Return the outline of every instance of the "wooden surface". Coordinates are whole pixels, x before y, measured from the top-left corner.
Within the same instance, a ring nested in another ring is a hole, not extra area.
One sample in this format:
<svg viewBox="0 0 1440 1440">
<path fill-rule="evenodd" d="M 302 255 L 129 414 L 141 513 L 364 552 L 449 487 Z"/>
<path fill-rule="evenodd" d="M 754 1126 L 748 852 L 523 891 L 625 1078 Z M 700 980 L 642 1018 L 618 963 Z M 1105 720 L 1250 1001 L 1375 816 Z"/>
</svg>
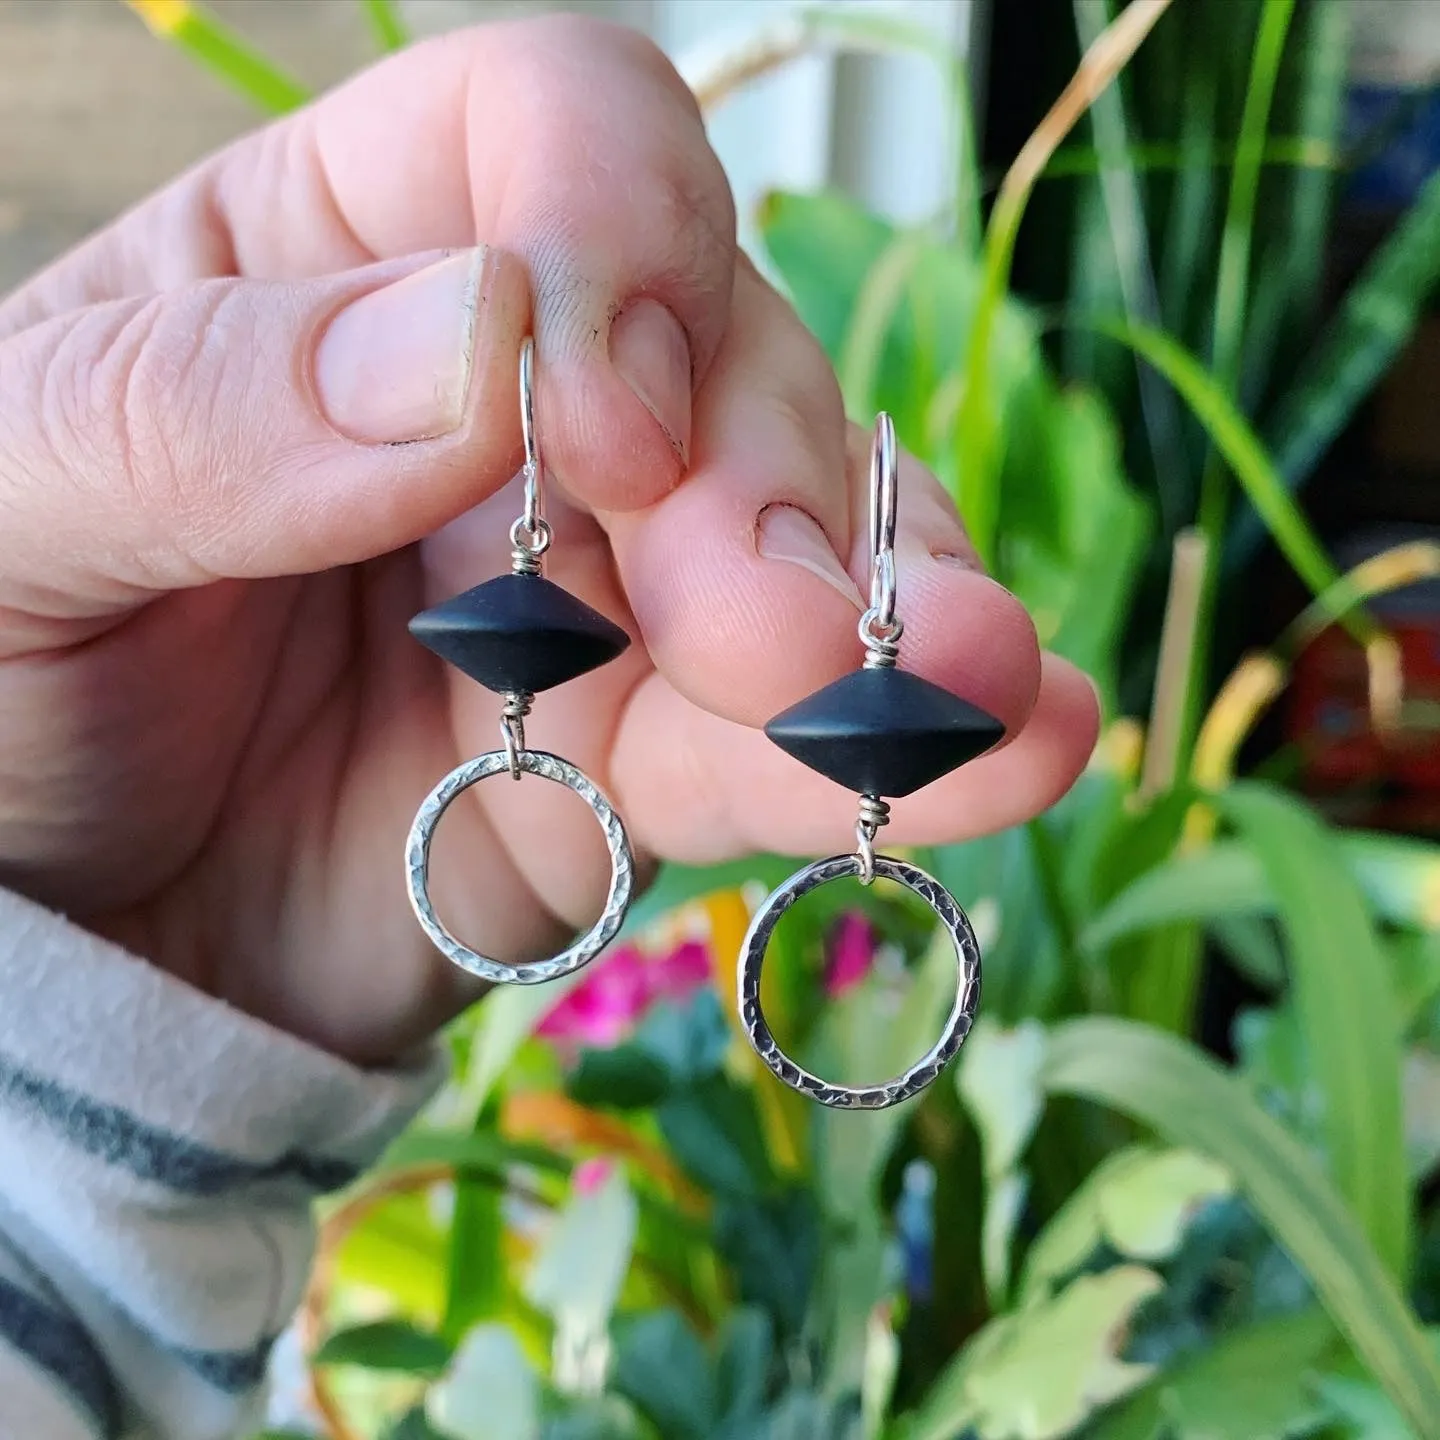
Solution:
<svg viewBox="0 0 1440 1440">
<path fill-rule="evenodd" d="M 0 293 L 203 155 L 259 122 L 253 110 L 181 53 L 154 37 L 119 0 L 0 0 Z M 322 89 L 371 61 L 375 53 L 356 0 L 212 0 L 212 8 L 308 85 Z M 425 29 L 445 28 L 483 13 L 517 8 L 465 0 L 422 0 L 414 14 Z"/>
</svg>

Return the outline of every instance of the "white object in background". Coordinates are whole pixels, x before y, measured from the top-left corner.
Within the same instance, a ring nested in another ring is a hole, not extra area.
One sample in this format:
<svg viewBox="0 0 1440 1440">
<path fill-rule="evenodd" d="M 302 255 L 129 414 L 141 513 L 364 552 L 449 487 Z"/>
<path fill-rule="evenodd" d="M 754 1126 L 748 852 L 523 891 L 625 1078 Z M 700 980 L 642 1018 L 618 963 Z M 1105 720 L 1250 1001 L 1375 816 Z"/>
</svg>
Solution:
<svg viewBox="0 0 1440 1440">
<path fill-rule="evenodd" d="M 817 52 L 752 81 L 721 106 L 710 119 L 710 136 L 735 191 L 741 241 L 755 253 L 755 210 L 766 192 L 779 188 L 813 191 L 834 185 L 872 209 L 899 221 L 925 220 L 944 211 L 954 191 L 954 125 L 942 66 L 920 54 L 834 56 Z M 688 73 L 717 53 L 741 46 L 805 8 L 788 0 L 406 0 L 405 11 L 420 32 L 448 29 L 468 21 L 561 11 L 600 15 L 646 32 Z M 927 30 L 968 68 L 973 88 L 986 0 L 831 0 L 825 8 L 858 14 L 868 11 Z"/>
<path fill-rule="evenodd" d="M 710 135 L 735 192 L 742 244 L 754 252 L 756 210 L 766 192 L 778 188 L 812 191 L 834 185 L 871 208 L 898 221 L 926 220 L 944 211 L 954 193 L 954 115 L 942 64 L 917 52 L 888 54 L 811 53 L 751 82 L 721 105 L 710 119 Z M 780 35 L 801 7 L 784 0 L 653 0 L 649 30 L 689 79 L 708 70 L 717 54 L 729 53 L 769 31 Z M 828 8 L 896 20 L 933 34 L 937 50 L 946 50 L 970 69 L 980 0 L 833 0 Z"/>
<path fill-rule="evenodd" d="M 1352 50 L 1349 69 L 1353 79 L 1414 89 L 1434 83 L 1440 70 L 1440 6 L 1420 0 L 1352 0 L 1351 21 Z"/>
</svg>

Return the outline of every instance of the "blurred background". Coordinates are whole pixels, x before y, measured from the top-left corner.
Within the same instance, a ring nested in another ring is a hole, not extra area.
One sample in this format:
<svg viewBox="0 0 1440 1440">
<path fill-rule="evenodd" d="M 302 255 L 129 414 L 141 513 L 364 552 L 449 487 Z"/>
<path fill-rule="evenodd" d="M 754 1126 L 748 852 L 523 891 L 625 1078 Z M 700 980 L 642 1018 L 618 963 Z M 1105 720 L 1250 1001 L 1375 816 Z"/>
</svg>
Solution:
<svg viewBox="0 0 1440 1440">
<path fill-rule="evenodd" d="M 738 197 L 743 241 L 828 349 L 855 420 L 883 409 L 952 492 L 989 566 L 1028 603 L 1044 641 L 1094 674 L 1106 714 L 1100 747 L 1075 793 L 1031 825 L 972 844 L 911 852 L 966 905 L 986 953 L 983 1013 L 954 1068 L 913 1105 L 875 1115 L 820 1112 L 776 1085 L 736 1032 L 734 960 L 751 912 L 796 859 L 768 855 L 713 871 L 666 868 L 611 954 L 569 985 L 494 993 L 452 1029 L 455 1082 L 373 1176 L 320 1207 L 321 1258 L 303 1317 L 278 1354 L 271 1433 L 371 1440 L 1286 1440 L 1440 1438 L 1440 386 L 1440 0 L 897 0 L 794 7 L 775 0 L 623 0 L 572 6 L 454 0 L 0 0 L 0 288 L 10 285 L 207 151 L 419 35 L 500 16 L 579 8 L 646 30 L 693 84 Z M 936 1034 L 953 996 L 954 960 L 914 896 L 834 885 L 786 915 L 767 960 L 764 1004 L 779 1039 L 815 1071 L 854 1083 L 895 1074 Z"/>
</svg>

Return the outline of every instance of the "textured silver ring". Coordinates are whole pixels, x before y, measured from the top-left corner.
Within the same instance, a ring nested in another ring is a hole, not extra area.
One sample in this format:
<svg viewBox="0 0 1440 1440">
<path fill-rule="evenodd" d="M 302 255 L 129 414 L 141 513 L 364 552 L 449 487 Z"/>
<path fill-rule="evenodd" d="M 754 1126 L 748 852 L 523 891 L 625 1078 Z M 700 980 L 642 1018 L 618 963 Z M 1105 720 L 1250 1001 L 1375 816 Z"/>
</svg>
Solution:
<svg viewBox="0 0 1440 1440">
<path fill-rule="evenodd" d="M 960 1048 L 968 1034 L 980 999 L 981 967 L 979 947 L 967 915 L 944 886 L 920 868 L 889 856 L 874 857 L 874 877 L 896 881 L 916 893 L 932 908 L 955 946 L 958 985 L 955 1000 L 940 1038 L 918 1061 L 894 1079 L 875 1085 L 855 1087 L 828 1083 L 799 1066 L 777 1045 L 763 1014 L 760 1001 L 761 971 L 770 939 L 778 920 L 797 900 L 831 880 L 861 875 L 860 857 L 848 854 L 817 861 L 795 873 L 770 895 L 752 920 L 741 949 L 738 971 L 739 1012 L 742 1024 L 758 1056 L 783 1083 L 829 1107 L 855 1109 L 883 1109 L 914 1097 L 934 1081 Z"/>
<path fill-rule="evenodd" d="M 504 750 L 487 752 L 458 766 L 434 788 L 417 812 L 406 844 L 406 868 L 411 902 L 421 926 L 444 955 L 461 968 L 491 983 L 528 985 L 546 982 L 579 970 L 599 955 L 619 931 L 631 899 L 634 881 L 634 858 L 622 821 L 598 787 L 581 770 L 549 752 L 526 749 L 514 757 L 520 771 L 560 783 L 579 795 L 594 811 L 604 833 L 611 863 L 611 883 L 602 913 L 593 926 L 559 954 L 544 960 L 511 965 L 483 955 L 461 943 L 437 917 L 428 890 L 429 855 L 436 828 L 447 807 L 463 792 L 488 776 L 511 773 L 512 759 Z"/>
</svg>

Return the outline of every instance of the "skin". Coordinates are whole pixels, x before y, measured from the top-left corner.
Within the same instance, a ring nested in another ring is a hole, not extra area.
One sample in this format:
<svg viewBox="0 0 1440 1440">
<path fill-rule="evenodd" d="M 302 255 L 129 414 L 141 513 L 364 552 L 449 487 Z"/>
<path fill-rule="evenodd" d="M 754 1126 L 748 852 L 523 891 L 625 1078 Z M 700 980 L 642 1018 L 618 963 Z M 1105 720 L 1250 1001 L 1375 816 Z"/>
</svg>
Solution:
<svg viewBox="0 0 1440 1440">
<path fill-rule="evenodd" d="M 761 512 L 781 503 L 812 517 L 857 585 L 867 587 L 866 436 L 847 429 L 834 376 L 804 327 L 735 250 L 732 201 L 689 94 L 662 55 L 637 35 L 574 16 L 463 31 L 389 59 L 319 102 L 206 161 L 0 304 L 0 808 L 0 880 L 273 1025 L 367 1065 L 401 1055 L 479 993 L 424 940 L 406 899 L 399 857 L 415 806 L 443 773 L 498 742 L 498 699 L 441 665 L 405 633 L 411 613 L 507 568 L 520 439 L 515 380 L 522 337 L 537 337 L 537 414 L 556 535 L 548 575 L 627 627 L 636 641 L 619 661 L 538 699 L 527 739 L 581 766 L 613 797 L 646 869 L 662 858 L 703 864 L 763 848 L 800 855 L 849 848 L 855 799 L 770 746 L 758 726 L 858 663 L 857 609 L 833 582 L 756 548 Z M 1095 692 L 1075 668 L 1040 651 L 1023 607 L 980 572 L 953 508 L 930 474 L 904 461 L 897 547 L 904 665 L 999 716 L 1009 733 L 997 750 L 895 806 L 888 844 L 955 841 L 1023 821 L 1061 796 L 1084 766 L 1097 730 Z M 344 304 L 477 241 L 493 247 L 464 414 L 451 433 L 405 445 L 356 442 L 329 423 L 314 388 L 315 347 Z M 560 787 L 495 778 L 452 807 L 435 844 L 439 911 L 468 944 L 510 962 L 553 952 L 598 912 L 610 872 L 594 817 Z M 679 321 L 692 377 L 660 423 L 611 363 L 612 330 L 643 300 Z"/>
</svg>

